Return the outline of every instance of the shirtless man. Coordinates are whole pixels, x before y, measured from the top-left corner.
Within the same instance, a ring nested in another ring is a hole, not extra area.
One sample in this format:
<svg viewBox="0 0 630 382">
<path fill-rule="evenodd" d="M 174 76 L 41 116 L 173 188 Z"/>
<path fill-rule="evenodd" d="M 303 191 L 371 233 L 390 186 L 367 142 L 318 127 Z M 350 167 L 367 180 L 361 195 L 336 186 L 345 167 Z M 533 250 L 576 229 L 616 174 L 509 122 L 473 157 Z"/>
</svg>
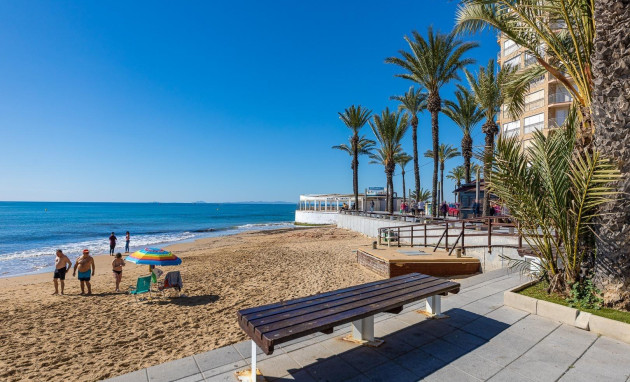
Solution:
<svg viewBox="0 0 630 382">
<path fill-rule="evenodd" d="M 86 294 L 84 289 L 87 284 L 88 291 L 87 295 L 91 295 L 91 287 L 90 280 L 91 276 L 95 275 L 95 263 L 93 258 L 89 254 L 89 250 L 84 248 L 82 256 L 81 255 L 77 260 L 74 267 L 73 276 L 75 276 L 78 266 L 78 278 L 80 281 L 81 291 L 81 295 Z"/>
<path fill-rule="evenodd" d="M 68 257 L 60 250 L 56 251 L 55 265 L 55 269 L 53 279 L 54 283 L 55 291 L 53 295 L 59 294 L 58 285 L 58 279 L 60 280 L 61 288 L 61 295 L 65 294 L 64 293 L 64 284 L 65 276 L 67 272 L 72 267 L 72 263 Z"/>
</svg>

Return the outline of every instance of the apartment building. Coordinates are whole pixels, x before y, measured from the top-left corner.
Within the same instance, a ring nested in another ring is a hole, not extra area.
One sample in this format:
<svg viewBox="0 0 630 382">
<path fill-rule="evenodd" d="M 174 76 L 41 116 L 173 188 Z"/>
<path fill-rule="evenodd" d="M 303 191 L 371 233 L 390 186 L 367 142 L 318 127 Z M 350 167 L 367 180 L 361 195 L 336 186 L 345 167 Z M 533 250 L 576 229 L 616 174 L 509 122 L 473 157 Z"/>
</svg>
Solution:
<svg viewBox="0 0 630 382">
<path fill-rule="evenodd" d="M 534 132 L 538 130 L 545 131 L 562 125 L 568 114 L 573 99 L 571 95 L 561 83 L 551 74 L 547 73 L 532 81 L 530 90 L 525 100 L 524 113 L 517 119 L 511 118 L 504 105 L 498 117 L 498 123 L 500 127 L 500 133 L 509 136 L 519 136 L 526 147 Z M 536 63 L 536 59 L 531 55 L 527 49 L 521 47 L 505 36 L 500 34 L 498 40 L 500 47 L 498 62 L 502 65 L 506 65 L 523 68 Z"/>
</svg>

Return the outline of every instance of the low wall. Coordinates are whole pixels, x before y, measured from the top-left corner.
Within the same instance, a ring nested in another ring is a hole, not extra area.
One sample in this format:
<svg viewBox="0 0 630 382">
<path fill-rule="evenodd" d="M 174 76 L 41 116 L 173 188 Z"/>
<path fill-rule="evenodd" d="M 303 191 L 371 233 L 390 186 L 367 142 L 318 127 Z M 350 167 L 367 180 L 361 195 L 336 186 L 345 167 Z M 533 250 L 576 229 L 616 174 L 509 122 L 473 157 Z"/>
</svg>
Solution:
<svg viewBox="0 0 630 382">
<path fill-rule="evenodd" d="M 352 230 L 374 238 L 378 238 L 378 229 L 386 227 L 408 226 L 415 223 L 396 220 L 373 218 L 348 214 L 339 214 L 337 222 L 338 227 Z M 515 248 L 495 247 L 490 252 L 487 247 L 482 248 L 467 248 L 465 255 L 479 258 L 483 272 L 507 267 L 510 261 L 503 257 L 514 259 L 522 259 Z M 517 237 L 493 236 L 491 241 L 495 245 L 503 244 L 506 245 L 518 245 Z M 482 246 L 487 244 L 487 237 L 484 236 L 466 237 L 465 245 L 470 246 Z M 449 246 L 454 245 L 457 238 L 462 229 L 449 228 Z M 414 237 L 414 245 L 423 245 L 424 241 L 422 237 L 422 232 L 418 232 Z M 435 245 L 440 238 L 427 238 L 427 246 Z M 467 229 L 466 234 L 482 233 L 486 231 L 476 231 Z M 402 239 L 401 242 L 409 244 L 410 239 Z M 437 231 L 433 231 L 429 234 L 436 235 Z"/>
<path fill-rule="evenodd" d="M 336 224 L 339 214 L 336 212 L 310 211 L 305 211 L 295 210 L 295 223 L 314 224 Z"/>
</svg>

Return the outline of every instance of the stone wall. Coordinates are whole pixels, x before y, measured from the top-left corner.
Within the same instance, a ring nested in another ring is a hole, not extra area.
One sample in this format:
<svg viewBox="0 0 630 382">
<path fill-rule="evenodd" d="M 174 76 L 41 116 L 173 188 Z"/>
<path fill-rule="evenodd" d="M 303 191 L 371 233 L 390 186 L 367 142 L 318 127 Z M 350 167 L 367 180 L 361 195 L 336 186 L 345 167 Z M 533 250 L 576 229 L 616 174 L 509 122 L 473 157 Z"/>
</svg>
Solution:
<svg viewBox="0 0 630 382">
<path fill-rule="evenodd" d="M 314 224 L 337 224 L 337 218 L 339 214 L 336 212 L 310 211 L 304 211 L 296 210 L 295 215 L 295 223 Z"/>
<path fill-rule="evenodd" d="M 604 215 L 596 225 L 599 238 L 597 244 L 596 281 L 603 291 L 606 302 L 610 305 L 630 309 L 630 207 L 629 203 L 630 181 L 630 0 L 596 0 L 595 5 L 596 34 L 592 62 L 594 89 L 593 94 L 593 123 L 595 127 L 595 147 L 601 153 L 612 159 L 620 166 L 623 176 L 618 190 L 625 193 L 603 208 Z"/>
</svg>

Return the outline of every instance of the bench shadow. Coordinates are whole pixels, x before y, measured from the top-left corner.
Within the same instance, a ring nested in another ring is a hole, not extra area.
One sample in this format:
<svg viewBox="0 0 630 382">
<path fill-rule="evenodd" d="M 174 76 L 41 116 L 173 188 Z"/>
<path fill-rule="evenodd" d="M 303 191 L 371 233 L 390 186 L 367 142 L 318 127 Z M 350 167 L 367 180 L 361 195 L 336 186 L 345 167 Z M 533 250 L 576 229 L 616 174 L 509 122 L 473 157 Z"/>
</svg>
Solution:
<svg viewBox="0 0 630 382">
<path fill-rule="evenodd" d="M 155 304 L 162 305 L 167 305 L 190 306 L 198 306 L 213 303 L 219 300 L 221 298 L 217 295 L 211 295 L 191 296 L 169 297 L 165 297 L 165 299 L 161 299 L 154 301 Z"/>
<path fill-rule="evenodd" d="M 437 320 L 431 319 L 419 322 L 381 337 L 384 343 L 378 347 L 360 346 L 341 352 L 329 357 L 319 358 L 313 363 L 302 368 L 287 370 L 292 378 L 268 375 L 275 381 L 326 380 L 343 380 L 357 377 L 374 381 L 419 381 L 487 343 L 491 339 L 509 327 L 511 325 L 461 309 L 452 309 L 445 312 L 450 318 Z M 350 333 L 347 327 L 332 334 L 315 337 L 321 339 L 318 343 L 329 341 L 324 347 L 341 349 L 348 346 L 339 337 Z M 313 342 L 308 342 L 304 347 L 310 346 Z"/>
</svg>

